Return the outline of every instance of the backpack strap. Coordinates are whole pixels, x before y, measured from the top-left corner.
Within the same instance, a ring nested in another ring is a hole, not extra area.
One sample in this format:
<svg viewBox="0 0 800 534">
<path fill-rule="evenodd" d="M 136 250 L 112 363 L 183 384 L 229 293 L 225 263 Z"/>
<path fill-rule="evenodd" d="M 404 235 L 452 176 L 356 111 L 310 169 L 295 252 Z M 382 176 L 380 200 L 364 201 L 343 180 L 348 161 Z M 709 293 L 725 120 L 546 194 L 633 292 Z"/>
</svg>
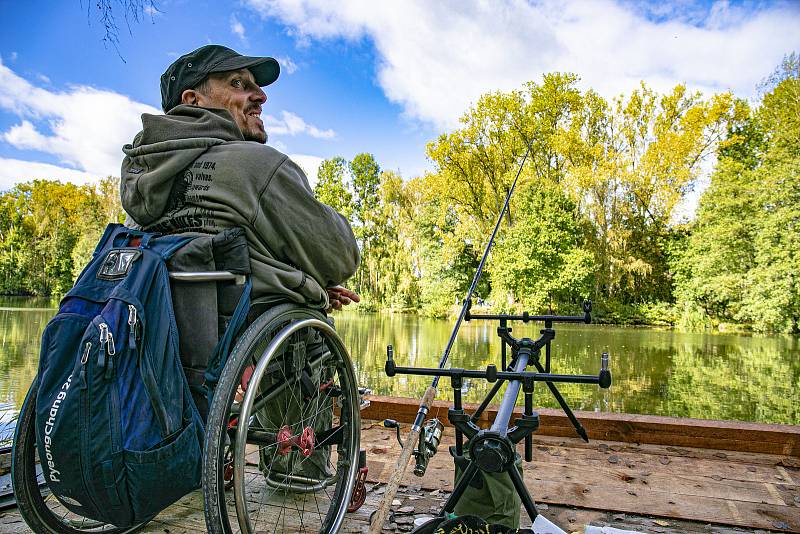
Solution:
<svg viewBox="0 0 800 534">
<path fill-rule="evenodd" d="M 108 240 L 116 236 L 116 232 L 123 226 L 118 223 L 109 223 L 106 227 L 94 250 L 92 256 L 93 260 L 106 246 Z"/>
<path fill-rule="evenodd" d="M 241 295 L 235 310 L 227 328 L 214 349 L 208 363 L 205 373 L 205 387 L 209 405 L 211 405 L 214 390 L 225 365 L 234 341 L 240 333 L 246 322 L 251 300 L 252 280 L 250 276 L 248 276 Z"/>
</svg>

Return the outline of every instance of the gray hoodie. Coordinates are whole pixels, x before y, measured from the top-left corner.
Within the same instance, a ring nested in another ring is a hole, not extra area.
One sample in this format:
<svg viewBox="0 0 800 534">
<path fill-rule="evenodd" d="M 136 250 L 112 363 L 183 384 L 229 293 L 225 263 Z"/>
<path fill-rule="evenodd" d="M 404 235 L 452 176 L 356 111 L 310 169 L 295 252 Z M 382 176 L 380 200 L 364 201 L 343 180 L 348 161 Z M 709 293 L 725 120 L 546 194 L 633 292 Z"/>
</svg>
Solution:
<svg viewBox="0 0 800 534">
<path fill-rule="evenodd" d="M 132 144 L 123 146 L 126 156 L 122 164 L 121 198 L 123 207 L 132 221 L 145 230 L 165 233 L 196 232 L 215 234 L 228 227 L 241 226 L 246 232 L 253 275 L 253 297 L 284 296 L 296 302 L 321 308 L 327 304 L 326 288 L 342 283 L 353 275 L 359 263 L 359 251 L 348 221 L 334 210 L 316 200 L 303 171 L 287 156 L 268 146 L 245 140 L 228 111 L 179 105 L 165 115 L 142 114 L 143 130 L 137 134 Z"/>
</svg>

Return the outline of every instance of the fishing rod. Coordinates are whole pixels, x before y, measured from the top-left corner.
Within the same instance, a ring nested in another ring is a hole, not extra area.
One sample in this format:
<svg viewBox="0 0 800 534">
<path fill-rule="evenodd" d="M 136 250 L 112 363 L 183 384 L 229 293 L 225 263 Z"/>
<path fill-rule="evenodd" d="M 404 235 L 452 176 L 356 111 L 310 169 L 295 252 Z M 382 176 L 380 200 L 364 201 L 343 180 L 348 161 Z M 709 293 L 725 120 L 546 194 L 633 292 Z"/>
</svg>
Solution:
<svg viewBox="0 0 800 534">
<path fill-rule="evenodd" d="M 386 487 L 382 503 L 372 520 L 369 534 L 380 534 L 392 503 L 407 468 L 408 464 L 426 417 L 436 395 L 440 376 L 436 375 L 422 397 L 416 417 L 403 445 L 400 457 Z M 471 299 L 479 281 L 490 250 L 506 212 L 519 177 L 531 150 L 533 139 L 527 144 L 527 148 L 513 182 L 509 190 L 493 231 L 491 235 L 466 296 L 460 313 L 439 363 L 438 368 L 444 369 L 462 322 L 471 306 Z"/>
</svg>

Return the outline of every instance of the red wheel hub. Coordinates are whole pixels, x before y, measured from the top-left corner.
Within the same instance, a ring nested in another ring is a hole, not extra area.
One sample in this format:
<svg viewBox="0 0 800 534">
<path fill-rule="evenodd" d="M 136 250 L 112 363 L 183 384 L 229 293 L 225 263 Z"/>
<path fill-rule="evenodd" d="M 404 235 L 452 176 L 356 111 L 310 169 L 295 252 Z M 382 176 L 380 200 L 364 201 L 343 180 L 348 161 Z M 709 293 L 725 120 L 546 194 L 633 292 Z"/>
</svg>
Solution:
<svg viewBox="0 0 800 534">
<path fill-rule="evenodd" d="M 276 441 L 278 448 L 278 454 L 285 456 L 294 448 L 298 448 L 301 453 L 306 458 L 310 457 L 314 450 L 315 444 L 315 435 L 312 427 L 305 427 L 299 435 L 293 435 L 290 427 L 285 424 L 278 432 L 276 436 Z"/>
</svg>

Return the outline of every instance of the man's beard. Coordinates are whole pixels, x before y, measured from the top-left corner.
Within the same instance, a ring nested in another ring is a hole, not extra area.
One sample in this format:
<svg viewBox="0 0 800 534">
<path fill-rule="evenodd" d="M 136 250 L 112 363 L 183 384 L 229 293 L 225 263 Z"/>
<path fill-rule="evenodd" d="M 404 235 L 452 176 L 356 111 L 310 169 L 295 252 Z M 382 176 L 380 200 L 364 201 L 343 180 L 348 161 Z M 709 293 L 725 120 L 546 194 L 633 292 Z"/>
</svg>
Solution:
<svg viewBox="0 0 800 534">
<path fill-rule="evenodd" d="M 262 144 L 266 144 L 268 140 L 268 133 L 265 131 L 256 133 L 254 136 L 251 132 L 244 133 L 243 131 L 243 136 L 246 141 L 250 141 L 257 142 Z M 261 139 L 263 134 L 263 140 Z"/>
</svg>

